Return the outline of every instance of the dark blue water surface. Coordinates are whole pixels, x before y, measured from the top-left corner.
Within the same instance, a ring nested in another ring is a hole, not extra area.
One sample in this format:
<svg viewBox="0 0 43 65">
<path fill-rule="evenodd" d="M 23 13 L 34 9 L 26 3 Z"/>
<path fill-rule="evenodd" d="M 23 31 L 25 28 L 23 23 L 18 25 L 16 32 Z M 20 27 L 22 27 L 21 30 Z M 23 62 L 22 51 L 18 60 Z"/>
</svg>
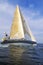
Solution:
<svg viewBox="0 0 43 65">
<path fill-rule="evenodd" d="M 25 43 L 27 44 L 23 43 L 25 44 L 21 43 L 17 43 L 13 44 L 7 44 L 9 45 L 5 44 L 7 45 L 1 44 L 0 45 L 0 64 L 4 65 L 2 64 L 6 65 L 4 64 L 8 65 L 6 64 L 13 65 L 43 65 L 43 44 L 39 44 L 33 45 L 29 44 Z"/>
</svg>

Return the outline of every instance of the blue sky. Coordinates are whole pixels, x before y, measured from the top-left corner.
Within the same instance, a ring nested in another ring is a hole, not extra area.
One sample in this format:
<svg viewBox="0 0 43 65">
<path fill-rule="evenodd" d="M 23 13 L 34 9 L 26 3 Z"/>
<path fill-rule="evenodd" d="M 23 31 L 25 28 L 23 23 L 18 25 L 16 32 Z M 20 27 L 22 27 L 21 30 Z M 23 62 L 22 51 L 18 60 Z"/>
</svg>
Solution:
<svg viewBox="0 0 43 65">
<path fill-rule="evenodd" d="M 17 4 L 18 4 L 24 17 L 24 18 L 30 27 L 32 31 L 32 32 L 35 37 L 37 41 L 38 42 L 39 42 L 43 43 L 43 0 L 0 0 L 0 40 L 1 38 L 2 37 L 4 32 L 8 32 L 6 33 L 10 34 L 10 30 L 12 22 L 14 16 L 14 12 Z"/>
</svg>

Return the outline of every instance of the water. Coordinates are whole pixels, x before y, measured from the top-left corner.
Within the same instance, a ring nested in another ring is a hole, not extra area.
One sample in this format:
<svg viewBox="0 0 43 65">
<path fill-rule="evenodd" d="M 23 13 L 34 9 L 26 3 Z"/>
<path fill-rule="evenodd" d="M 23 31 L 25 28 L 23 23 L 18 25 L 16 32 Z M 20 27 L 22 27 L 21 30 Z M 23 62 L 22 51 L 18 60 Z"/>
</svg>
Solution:
<svg viewBox="0 0 43 65">
<path fill-rule="evenodd" d="M 18 44 L 14 43 L 16 44 L 12 44 L 2 45 L 0 43 L 0 63 L 3 65 L 3 64 L 6 65 L 4 64 L 8 65 L 6 64 L 13 65 L 11 64 L 16 65 L 43 65 L 43 44 L 39 44 L 35 45 L 35 46 L 30 44 L 30 45 L 26 43 L 27 44 L 23 43 L 25 44 L 21 43 L 16 43 Z"/>
</svg>

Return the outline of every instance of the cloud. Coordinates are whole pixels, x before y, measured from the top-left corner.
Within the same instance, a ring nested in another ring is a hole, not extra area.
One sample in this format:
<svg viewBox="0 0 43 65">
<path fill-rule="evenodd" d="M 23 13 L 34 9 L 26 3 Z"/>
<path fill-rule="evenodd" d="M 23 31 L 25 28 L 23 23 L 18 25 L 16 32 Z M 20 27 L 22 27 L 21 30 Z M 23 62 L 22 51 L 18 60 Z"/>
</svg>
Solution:
<svg viewBox="0 0 43 65">
<path fill-rule="evenodd" d="M 4 2 L 0 3 L 0 33 L 4 32 L 5 30 L 7 32 L 10 28 L 13 16 L 14 12 L 14 8 L 16 8 L 14 6 L 7 3 L 8 2 L 4 3 L 6 2 L 2 3 Z"/>
<path fill-rule="evenodd" d="M 30 4 L 29 7 L 30 8 L 34 8 L 34 4 Z"/>
<path fill-rule="evenodd" d="M 12 15 L 14 11 L 15 6 L 14 8 L 14 6 L 7 3 L 0 3 L 0 12 L 4 12 Z"/>
</svg>

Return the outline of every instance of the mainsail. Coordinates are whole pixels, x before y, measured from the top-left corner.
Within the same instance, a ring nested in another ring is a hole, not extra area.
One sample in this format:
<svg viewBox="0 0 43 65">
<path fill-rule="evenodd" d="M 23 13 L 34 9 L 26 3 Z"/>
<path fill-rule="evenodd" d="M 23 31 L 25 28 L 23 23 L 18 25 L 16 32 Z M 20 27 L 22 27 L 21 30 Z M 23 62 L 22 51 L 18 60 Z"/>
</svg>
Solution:
<svg viewBox="0 0 43 65">
<path fill-rule="evenodd" d="M 24 38 L 24 34 L 22 21 L 19 9 L 18 5 L 16 8 L 16 9 L 13 21 L 11 29 L 10 38 L 11 39 L 19 39 Z"/>
<path fill-rule="evenodd" d="M 32 33 L 29 27 L 27 27 L 27 25 L 24 19 L 20 10 L 18 6 L 17 5 L 15 12 L 13 21 L 10 34 L 10 39 L 18 39 L 25 38 L 25 34 L 29 34 L 28 35 L 31 39 L 32 41 L 36 41 L 33 35 L 32 34 Z"/>
</svg>

